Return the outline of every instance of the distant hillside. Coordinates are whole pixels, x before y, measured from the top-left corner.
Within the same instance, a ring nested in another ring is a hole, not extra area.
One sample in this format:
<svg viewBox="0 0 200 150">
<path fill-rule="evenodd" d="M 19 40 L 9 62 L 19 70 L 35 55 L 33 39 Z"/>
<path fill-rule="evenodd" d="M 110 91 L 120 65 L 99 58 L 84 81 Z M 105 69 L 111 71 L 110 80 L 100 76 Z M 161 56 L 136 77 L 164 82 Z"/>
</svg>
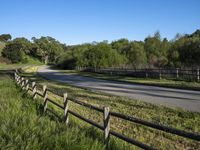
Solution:
<svg viewBox="0 0 200 150">
<path fill-rule="evenodd" d="M 5 46 L 5 43 L 4 42 L 0 42 L 0 57 L 1 55 L 2 50 Z"/>
</svg>

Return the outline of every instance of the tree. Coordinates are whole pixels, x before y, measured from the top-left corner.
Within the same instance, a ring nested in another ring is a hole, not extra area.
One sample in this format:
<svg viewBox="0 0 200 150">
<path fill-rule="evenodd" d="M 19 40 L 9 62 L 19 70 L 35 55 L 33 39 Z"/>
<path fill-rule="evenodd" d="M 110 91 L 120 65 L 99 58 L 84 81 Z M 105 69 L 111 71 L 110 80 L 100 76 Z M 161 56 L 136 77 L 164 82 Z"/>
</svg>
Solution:
<svg viewBox="0 0 200 150">
<path fill-rule="evenodd" d="M 76 63 L 75 65 L 77 68 L 87 66 L 88 62 L 88 61 L 85 57 L 84 53 L 89 50 L 92 49 L 93 45 L 91 44 L 84 44 L 76 46 L 72 49 L 72 53 Z"/>
<path fill-rule="evenodd" d="M 180 60 L 184 65 L 189 67 L 194 66 L 200 66 L 200 40 L 191 39 L 187 39 L 182 47 L 180 47 Z"/>
<path fill-rule="evenodd" d="M 131 42 L 130 45 L 131 48 L 130 49 L 127 53 L 127 57 L 130 65 L 131 64 L 134 68 L 140 68 L 146 65 L 147 61 L 146 52 L 145 52 L 143 43 L 139 42 Z"/>
<path fill-rule="evenodd" d="M 112 48 L 117 50 L 120 54 L 122 54 L 126 55 L 127 52 L 130 48 L 129 41 L 126 39 L 120 39 L 116 41 L 113 41 L 111 44 Z"/>
<path fill-rule="evenodd" d="M 30 51 L 32 47 L 31 46 L 31 42 L 24 38 L 17 38 L 13 40 L 6 44 L 5 48 L 3 50 L 2 55 L 7 58 L 11 60 L 13 64 L 14 63 L 17 63 L 23 61 L 23 59 L 26 57 L 24 56 L 30 54 Z"/>
<path fill-rule="evenodd" d="M 7 41 L 12 39 L 11 35 L 9 34 L 3 34 L 1 35 L 0 36 L 0 41 L 4 42 L 8 42 Z"/>
<path fill-rule="evenodd" d="M 147 55 L 148 62 L 149 66 L 162 67 L 166 65 L 168 61 L 167 56 L 169 48 L 169 44 L 167 39 L 165 38 L 162 42 L 161 38 L 160 33 L 157 31 L 154 35 L 153 37 L 147 37 L 145 40 L 145 48 Z"/>
<path fill-rule="evenodd" d="M 66 52 L 61 56 L 59 58 L 56 62 L 57 67 L 59 67 L 63 69 L 74 69 L 76 66 L 76 61 L 72 54 L 72 51 L 68 51 Z"/>
<path fill-rule="evenodd" d="M 169 61 L 169 65 L 175 67 L 185 67 L 198 66 L 200 65 L 199 61 L 200 55 L 200 30 L 196 30 L 195 32 L 189 35 L 189 34 L 182 35 L 178 34 L 176 36 L 172 42 L 169 50 L 168 57 Z"/>
<path fill-rule="evenodd" d="M 23 55 L 24 55 L 22 50 L 21 48 L 21 44 L 16 42 L 9 42 L 5 47 L 2 52 L 2 56 L 11 60 L 12 63 L 17 63 L 22 61 L 23 59 Z"/>
<path fill-rule="evenodd" d="M 21 50 L 27 55 L 31 55 L 32 43 L 28 40 L 26 38 L 22 37 L 23 38 L 17 38 L 12 41 L 15 43 L 19 43 L 21 46 Z"/>
<path fill-rule="evenodd" d="M 62 44 L 61 44 L 53 38 L 48 36 L 46 37 L 42 37 L 38 39 L 37 39 L 33 37 L 32 39 L 34 43 L 32 51 L 32 55 L 33 55 L 38 58 L 43 62 L 46 64 L 50 62 L 53 63 L 54 63 L 63 52 L 63 48 Z"/>
<path fill-rule="evenodd" d="M 85 51 L 84 55 L 87 61 L 87 65 L 94 68 L 109 67 L 118 66 L 123 63 L 123 58 L 116 50 L 112 49 L 112 48 L 109 44 L 105 43 L 98 43 L 98 44 L 94 46 L 90 49 L 87 51 Z"/>
</svg>

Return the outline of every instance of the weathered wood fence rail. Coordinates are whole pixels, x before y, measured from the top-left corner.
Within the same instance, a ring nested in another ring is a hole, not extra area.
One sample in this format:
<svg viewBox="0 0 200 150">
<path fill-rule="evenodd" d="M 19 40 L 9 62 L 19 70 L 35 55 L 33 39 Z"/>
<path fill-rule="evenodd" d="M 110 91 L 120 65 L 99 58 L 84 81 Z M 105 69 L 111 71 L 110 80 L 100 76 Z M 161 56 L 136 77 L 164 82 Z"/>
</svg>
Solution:
<svg viewBox="0 0 200 150">
<path fill-rule="evenodd" d="M 200 78 L 199 68 L 193 69 L 183 69 L 179 68 L 171 69 L 162 69 L 164 68 L 158 69 L 134 69 L 116 68 L 103 68 L 99 69 L 89 68 L 83 68 L 80 70 L 84 71 L 100 73 L 108 74 L 113 75 L 124 75 L 136 77 L 151 78 L 160 78 L 158 79 L 165 78 L 172 78 L 181 79 L 194 80 L 198 82 L 199 82 Z"/>
<path fill-rule="evenodd" d="M 37 96 L 39 96 L 43 98 L 43 108 L 44 112 L 52 110 L 48 109 L 48 102 L 52 103 L 53 104 L 59 108 L 63 110 L 63 120 L 67 125 L 69 121 L 69 114 L 74 116 L 104 131 L 104 140 L 106 145 L 108 145 L 110 135 L 112 135 L 121 139 L 127 142 L 135 145 L 141 148 L 149 150 L 152 150 L 157 149 L 148 145 L 130 138 L 115 131 L 110 130 L 110 117 L 115 117 L 142 125 L 149 127 L 169 133 L 177 135 L 194 140 L 199 141 L 200 141 L 200 134 L 188 132 L 167 126 L 154 123 L 141 119 L 132 116 L 128 116 L 120 113 L 110 111 L 109 107 L 100 108 L 84 102 L 77 100 L 78 99 L 68 97 L 67 92 L 62 95 L 56 93 L 50 89 L 49 89 L 44 85 L 42 86 L 33 82 L 29 82 L 31 81 L 27 80 L 19 75 L 18 72 L 15 72 L 14 75 L 16 83 L 24 90 L 27 91 L 25 92 L 31 91 L 33 95 L 33 99 L 35 100 Z M 70 101 L 80 105 L 97 111 L 102 113 L 103 121 L 103 125 L 102 125 L 84 117 L 77 113 L 70 110 L 68 103 Z M 56 102 L 48 97 L 47 91 L 48 91 L 56 95 L 63 97 L 63 105 L 60 104 Z M 43 91 L 42 92 L 37 89 L 38 86 L 43 87 Z M 56 115 L 55 111 L 54 114 Z"/>
</svg>

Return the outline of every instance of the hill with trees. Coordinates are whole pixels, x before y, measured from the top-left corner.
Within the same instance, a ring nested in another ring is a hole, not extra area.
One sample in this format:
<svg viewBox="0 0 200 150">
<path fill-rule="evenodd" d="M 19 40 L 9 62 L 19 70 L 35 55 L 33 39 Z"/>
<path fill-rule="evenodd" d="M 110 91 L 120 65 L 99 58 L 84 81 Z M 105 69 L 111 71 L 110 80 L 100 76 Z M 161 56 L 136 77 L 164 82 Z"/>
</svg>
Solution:
<svg viewBox="0 0 200 150">
<path fill-rule="evenodd" d="M 55 64 L 59 67 L 64 68 L 70 68 L 70 69 L 82 67 L 91 67 L 95 68 L 110 67 L 119 67 L 140 68 L 144 68 L 177 67 L 196 67 L 200 66 L 200 30 L 196 30 L 193 34 L 187 34 L 183 35 L 177 34 L 174 39 L 169 41 L 167 38 L 163 38 L 160 36 L 160 32 L 157 31 L 153 36 L 146 37 L 144 41 L 130 41 L 127 39 L 120 39 L 109 43 L 105 41 L 97 43 L 97 42 L 81 44 L 79 45 L 69 46 L 61 43 L 55 39 L 50 36 L 37 38 L 33 37 L 31 41 L 23 37 L 11 40 L 11 35 L 5 34 L 0 35 L 1 46 L 2 52 L 2 56 L 7 59 L 8 59 L 13 63 L 27 63 L 32 59 L 37 60 L 45 64 Z"/>
</svg>

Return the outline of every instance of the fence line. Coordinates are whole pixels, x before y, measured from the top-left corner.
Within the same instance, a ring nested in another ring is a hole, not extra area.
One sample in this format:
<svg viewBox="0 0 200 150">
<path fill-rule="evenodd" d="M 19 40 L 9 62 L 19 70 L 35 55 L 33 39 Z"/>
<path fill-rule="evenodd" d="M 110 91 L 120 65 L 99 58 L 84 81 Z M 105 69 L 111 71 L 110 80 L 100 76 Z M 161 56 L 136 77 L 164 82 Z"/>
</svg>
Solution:
<svg viewBox="0 0 200 150">
<path fill-rule="evenodd" d="M 113 74 L 118 75 L 126 75 L 135 77 L 152 78 L 160 78 L 158 79 L 166 78 L 187 79 L 194 80 L 198 82 L 200 81 L 200 77 L 199 68 L 193 69 L 183 69 L 179 68 L 171 69 L 162 69 L 164 68 L 158 69 L 135 69 L 117 68 L 83 68 L 82 71 L 100 73 L 108 74 L 113 75 Z"/>
<path fill-rule="evenodd" d="M 68 97 L 67 93 L 64 93 L 62 97 L 63 97 L 63 107 L 62 105 L 57 103 L 48 97 L 48 91 L 52 92 L 53 94 L 57 95 L 56 93 L 48 89 L 46 85 L 43 85 L 43 89 L 42 93 L 38 90 L 37 89 L 37 85 L 39 85 L 34 82 L 31 82 L 18 75 L 17 71 L 16 73 L 15 71 L 14 76 L 15 80 L 17 84 L 18 85 L 24 90 L 28 93 L 30 90 L 33 94 L 33 99 L 35 100 L 37 95 L 43 98 L 43 109 L 45 113 L 48 109 L 48 111 L 52 111 L 48 108 L 48 102 L 52 103 L 53 104 L 63 110 L 64 110 L 63 114 L 63 120 L 67 125 L 69 122 L 69 114 L 74 116 L 98 128 L 104 131 L 104 141 L 107 148 L 109 141 L 110 134 L 121 139 L 127 142 L 135 145 L 141 148 L 149 150 L 152 150 L 157 149 L 138 141 L 137 141 L 114 131 L 110 130 L 110 118 L 111 116 L 115 117 L 132 122 L 152 128 L 163 131 L 169 133 L 181 136 L 187 138 L 195 140 L 200 141 L 200 134 L 194 133 L 189 132 L 166 126 L 154 123 L 141 119 L 131 116 L 126 115 L 119 113 L 110 111 L 109 107 L 100 108 L 87 103 L 85 103 L 76 99 Z M 70 101 L 80 105 L 97 111 L 103 113 L 103 125 L 101 125 L 93 121 L 82 116 L 81 115 L 70 110 L 68 103 Z M 31 84 L 32 86 L 29 85 Z"/>
</svg>

